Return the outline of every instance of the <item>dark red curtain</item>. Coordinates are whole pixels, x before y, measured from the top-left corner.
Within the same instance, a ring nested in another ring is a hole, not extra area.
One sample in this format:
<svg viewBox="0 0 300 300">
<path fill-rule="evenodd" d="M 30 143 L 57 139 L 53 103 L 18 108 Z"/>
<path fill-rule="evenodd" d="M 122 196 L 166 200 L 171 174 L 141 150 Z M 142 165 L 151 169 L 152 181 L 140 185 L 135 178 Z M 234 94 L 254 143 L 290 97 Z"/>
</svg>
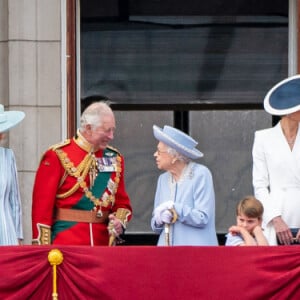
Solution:
<svg viewBox="0 0 300 300">
<path fill-rule="evenodd" d="M 57 269 L 58 298 L 62 300 L 83 299 L 168 299 L 251 299 L 255 300 L 264 299 L 300 299 L 299 279 L 300 275 L 300 246 L 270 247 L 171 247 L 140 246 L 100 247 L 62 246 L 57 248 L 62 252 L 64 259 Z M 0 247 L 0 299 L 26 299 L 37 300 L 52 299 L 52 267 L 48 261 L 49 251 L 55 247 L 48 246 L 15 246 L 15 247 Z"/>
</svg>

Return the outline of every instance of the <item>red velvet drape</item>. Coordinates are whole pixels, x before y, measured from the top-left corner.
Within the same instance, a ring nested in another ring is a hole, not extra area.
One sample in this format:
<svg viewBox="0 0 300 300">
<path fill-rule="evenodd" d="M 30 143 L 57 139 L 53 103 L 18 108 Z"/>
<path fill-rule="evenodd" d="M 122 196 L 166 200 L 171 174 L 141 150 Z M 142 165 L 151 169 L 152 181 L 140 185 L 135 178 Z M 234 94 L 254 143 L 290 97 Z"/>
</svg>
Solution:
<svg viewBox="0 0 300 300">
<path fill-rule="evenodd" d="M 15 247 L 0 247 L 0 299 L 36 300 L 52 299 L 52 267 L 48 261 L 48 254 L 51 249 L 56 248 L 62 252 L 64 260 L 57 268 L 58 296 L 59 300 L 86 299 L 211 299 L 251 299 L 255 300 L 264 299 L 300 299 L 300 246 L 262 247 L 172 247 L 138 246 L 101 247 L 69 246 L 56 247 L 46 246 L 15 246 Z"/>
</svg>

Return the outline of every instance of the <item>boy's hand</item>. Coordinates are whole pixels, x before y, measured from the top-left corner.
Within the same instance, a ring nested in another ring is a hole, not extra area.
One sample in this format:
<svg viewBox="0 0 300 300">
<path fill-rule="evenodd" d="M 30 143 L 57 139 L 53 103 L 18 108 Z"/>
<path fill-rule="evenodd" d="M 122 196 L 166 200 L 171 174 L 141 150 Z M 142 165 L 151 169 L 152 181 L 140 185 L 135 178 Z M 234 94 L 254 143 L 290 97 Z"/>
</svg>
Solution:
<svg viewBox="0 0 300 300">
<path fill-rule="evenodd" d="M 229 228 L 229 232 L 233 235 L 237 235 L 237 234 L 241 233 L 242 228 L 240 226 L 234 225 Z"/>
<path fill-rule="evenodd" d="M 262 233 L 263 231 L 263 230 L 260 225 L 258 225 L 253 229 L 253 233 L 255 237 L 258 233 Z"/>
</svg>

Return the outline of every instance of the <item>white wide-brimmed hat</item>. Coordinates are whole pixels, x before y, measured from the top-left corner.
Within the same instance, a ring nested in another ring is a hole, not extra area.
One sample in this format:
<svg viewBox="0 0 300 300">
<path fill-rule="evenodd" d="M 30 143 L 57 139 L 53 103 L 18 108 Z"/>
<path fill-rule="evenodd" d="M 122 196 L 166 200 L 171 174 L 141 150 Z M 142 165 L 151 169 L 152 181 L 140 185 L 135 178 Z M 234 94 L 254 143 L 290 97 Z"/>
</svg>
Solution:
<svg viewBox="0 0 300 300">
<path fill-rule="evenodd" d="M 297 75 L 286 78 L 278 83 L 269 91 L 265 97 L 264 102 L 264 107 L 265 111 L 273 115 L 283 116 L 300 110 L 300 75 Z"/>
<path fill-rule="evenodd" d="M 191 159 L 195 159 L 199 158 L 203 156 L 202 152 L 195 148 L 198 143 L 191 137 L 185 133 L 173 127 L 165 125 L 163 129 L 155 125 L 153 127 L 153 132 L 156 139 L 162 142 L 168 146 L 174 149 L 179 153 Z"/>
<path fill-rule="evenodd" d="M 0 133 L 2 133 L 12 128 L 22 121 L 24 119 L 25 115 L 25 113 L 21 111 L 4 111 L 4 107 L 1 103 L 0 105 Z"/>
</svg>

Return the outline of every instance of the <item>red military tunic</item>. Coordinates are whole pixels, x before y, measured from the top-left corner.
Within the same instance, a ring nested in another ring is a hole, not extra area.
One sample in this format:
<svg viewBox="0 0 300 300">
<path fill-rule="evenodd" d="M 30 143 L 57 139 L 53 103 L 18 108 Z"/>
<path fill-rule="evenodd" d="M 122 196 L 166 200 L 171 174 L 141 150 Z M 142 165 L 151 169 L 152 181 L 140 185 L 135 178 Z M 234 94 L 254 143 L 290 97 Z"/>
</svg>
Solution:
<svg viewBox="0 0 300 300">
<path fill-rule="evenodd" d="M 130 220 L 132 209 L 129 198 L 125 189 L 124 180 L 124 159 L 117 150 L 110 147 L 104 150 L 99 150 L 92 154 L 96 161 L 104 157 L 115 157 L 118 162 L 118 170 L 109 172 L 102 173 L 100 168 L 97 166 L 97 180 L 102 181 L 103 190 L 99 196 L 93 195 L 92 187 L 90 187 L 90 173 L 91 167 L 88 165 L 91 160 L 91 151 L 92 147 L 79 133 L 79 136 L 62 144 L 53 146 L 43 156 L 39 167 L 37 171 L 33 191 L 32 214 L 32 223 L 33 243 L 41 244 L 43 238 L 46 242 L 48 238 L 43 230 L 49 228 L 49 235 L 51 232 L 51 244 L 57 244 L 80 245 L 108 245 L 109 236 L 107 228 L 107 217 L 104 223 L 94 223 L 56 220 L 57 209 L 76 209 L 88 211 L 99 209 L 105 214 L 117 212 L 120 209 L 125 209 L 129 212 L 126 218 L 125 223 Z"/>
</svg>

